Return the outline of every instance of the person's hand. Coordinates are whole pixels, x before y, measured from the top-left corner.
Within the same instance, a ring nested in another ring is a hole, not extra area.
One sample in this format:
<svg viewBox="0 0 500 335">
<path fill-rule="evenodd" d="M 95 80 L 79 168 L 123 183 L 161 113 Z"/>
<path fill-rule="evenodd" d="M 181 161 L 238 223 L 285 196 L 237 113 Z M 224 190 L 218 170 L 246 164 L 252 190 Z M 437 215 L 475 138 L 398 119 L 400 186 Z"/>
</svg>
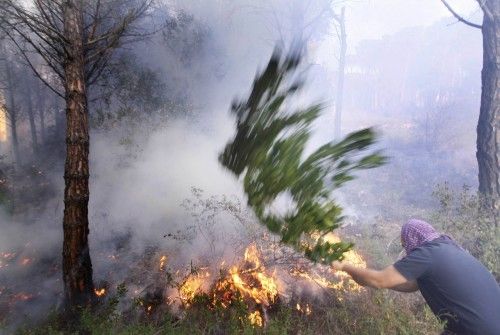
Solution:
<svg viewBox="0 0 500 335">
<path fill-rule="evenodd" d="M 331 264 L 332 268 L 336 271 L 343 271 L 344 263 L 343 263 L 339 261 L 333 261 Z"/>
</svg>

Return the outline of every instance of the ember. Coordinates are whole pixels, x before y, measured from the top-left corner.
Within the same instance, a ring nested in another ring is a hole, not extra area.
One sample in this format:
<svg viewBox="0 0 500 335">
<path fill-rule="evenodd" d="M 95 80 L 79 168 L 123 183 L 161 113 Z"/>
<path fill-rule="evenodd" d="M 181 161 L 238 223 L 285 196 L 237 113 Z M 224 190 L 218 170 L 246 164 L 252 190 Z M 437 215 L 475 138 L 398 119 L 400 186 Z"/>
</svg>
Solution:
<svg viewBox="0 0 500 335">
<path fill-rule="evenodd" d="M 10 260 L 15 257 L 16 254 L 15 253 L 5 252 L 6 253 L 1 253 L 0 255 L 3 259 L 8 260 Z"/>
<path fill-rule="evenodd" d="M 304 306 L 302 306 L 298 303 L 297 302 L 296 309 L 300 312 L 306 314 L 304 315 L 308 315 L 312 314 L 312 309 L 310 305 L 308 304 L 307 304 Z"/>
<path fill-rule="evenodd" d="M 165 265 L 168 259 L 166 255 L 163 255 L 160 259 L 160 271 L 164 271 L 165 267 Z"/>
<path fill-rule="evenodd" d="M 263 319 L 259 311 L 257 311 L 250 313 L 248 316 L 248 318 L 251 324 L 255 326 L 262 327 L 263 325 Z"/>
<path fill-rule="evenodd" d="M 22 301 L 26 301 L 31 299 L 35 296 L 29 293 L 21 292 L 20 293 L 14 294 L 12 297 L 12 302 Z"/>
<path fill-rule="evenodd" d="M 106 289 L 104 288 L 99 289 L 95 288 L 94 290 L 94 294 L 95 292 L 96 296 L 101 297 L 105 295 L 106 293 Z"/>
<path fill-rule="evenodd" d="M 32 259 L 28 258 L 23 258 L 21 261 L 21 265 L 24 266 L 25 266 L 31 263 L 32 261 Z"/>
</svg>

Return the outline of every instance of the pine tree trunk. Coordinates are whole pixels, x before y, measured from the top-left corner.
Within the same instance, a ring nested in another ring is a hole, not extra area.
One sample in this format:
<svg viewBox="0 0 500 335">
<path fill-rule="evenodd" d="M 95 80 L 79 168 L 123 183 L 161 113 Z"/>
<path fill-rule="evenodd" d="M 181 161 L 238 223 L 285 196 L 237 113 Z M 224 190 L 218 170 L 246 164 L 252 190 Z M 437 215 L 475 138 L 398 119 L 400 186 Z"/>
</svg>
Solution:
<svg viewBox="0 0 500 335">
<path fill-rule="evenodd" d="M 32 99 L 31 88 L 29 87 L 29 83 L 26 83 L 27 92 L 26 93 L 27 106 L 27 110 L 30 127 L 31 138 L 32 144 L 32 148 L 34 157 L 36 157 L 38 153 L 38 146 L 37 133 L 36 128 L 35 117 L 33 109 Z"/>
<path fill-rule="evenodd" d="M 44 146 L 46 138 L 46 134 L 45 115 L 45 110 L 42 108 L 41 107 L 39 111 L 40 123 L 40 141 L 42 146 Z"/>
<path fill-rule="evenodd" d="M 6 76 L 9 94 L 9 105 L 7 109 L 7 112 L 10 123 L 10 127 L 11 143 L 14 159 L 17 164 L 21 164 L 21 161 L 19 149 L 19 143 L 17 133 L 17 108 L 14 93 L 14 80 L 12 72 L 10 66 L 7 66 L 6 72 Z"/>
<path fill-rule="evenodd" d="M 46 139 L 46 134 L 45 113 L 45 107 L 46 105 L 42 103 L 43 99 L 40 85 L 38 84 L 36 89 L 36 93 L 38 112 L 40 124 L 40 144 L 43 146 Z"/>
<path fill-rule="evenodd" d="M 88 113 L 85 78 L 84 73 L 83 28 L 83 16 L 81 6 L 82 1 L 76 0 L 65 0 L 63 6 L 64 34 L 68 41 L 68 54 L 64 69 L 65 74 L 66 110 L 67 119 L 66 132 L 66 139 L 65 188 L 64 199 L 65 205 L 63 223 L 64 234 L 63 251 L 63 273 L 66 302 L 72 307 L 86 305 L 92 303 L 93 293 L 92 268 L 89 250 L 88 239 L 89 228 L 88 215 L 89 187 L 89 136 Z"/>
<path fill-rule="evenodd" d="M 21 161 L 19 149 L 19 145 L 17 133 L 17 119 L 16 117 L 12 117 L 12 113 L 11 115 L 10 120 L 10 128 L 12 145 L 12 149 L 15 161 L 18 165 L 21 164 Z"/>
<path fill-rule="evenodd" d="M 54 94 L 53 97 L 54 97 L 53 104 L 53 115 L 55 122 L 54 126 L 53 141 L 58 141 L 65 136 L 62 134 L 64 133 L 63 129 L 64 127 L 63 112 L 62 114 L 59 98 L 58 96 Z"/>
<path fill-rule="evenodd" d="M 500 165 L 500 148 L 499 144 L 500 140 L 500 134 L 499 130 L 500 126 L 500 3 L 491 0 L 489 6 L 494 17 L 490 17 L 485 13 L 482 26 L 483 42 L 483 54 L 482 87 L 481 103 L 479 119 L 477 129 L 477 157 L 479 169 L 479 192 L 484 198 L 488 207 L 492 208 L 497 217 L 500 212 Z M 499 224 L 497 218 L 495 223 Z"/>
<path fill-rule="evenodd" d="M 334 137 L 339 140 L 341 136 L 341 120 L 343 104 L 344 79 L 345 77 L 345 62 L 347 47 L 347 40 L 345 26 L 345 9 L 344 6 L 341 10 L 339 21 L 340 37 L 340 50 L 338 72 L 338 77 L 336 93 L 335 104 L 335 114 Z"/>
</svg>

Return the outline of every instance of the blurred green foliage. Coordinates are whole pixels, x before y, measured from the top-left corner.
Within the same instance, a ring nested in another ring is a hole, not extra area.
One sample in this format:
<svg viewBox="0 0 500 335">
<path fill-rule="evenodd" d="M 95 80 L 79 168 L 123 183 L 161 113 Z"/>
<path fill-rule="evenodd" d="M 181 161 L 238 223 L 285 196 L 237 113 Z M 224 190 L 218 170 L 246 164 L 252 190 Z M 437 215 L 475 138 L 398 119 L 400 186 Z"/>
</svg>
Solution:
<svg viewBox="0 0 500 335">
<path fill-rule="evenodd" d="M 306 157 L 304 151 L 310 139 L 311 124 L 319 117 L 322 107 L 319 103 L 303 108 L 291 108 L 289 101 L 303 88 L 303 81 L 297 74 L 302 56 L 300 52 L 291 52 L 285 56 L 277 49 L 273 54 L 266 69 L 255 78 L 250 96 L 246 100 L 233 102 L 232 111 L 237 120 L 235 137 L 225 148 L 219 158 L 221 164 L 239 177 L 243 175 L 244 190 L 248 198 L 248 203 L 262 223 L 272 232 L 280 236 L 282 242 L 304 253 L 307 257 L 316 262 L 329 263 L 334 260 L 341 259 L 344 252 L 350 249 L 352 244 L 343 242 L 331 243 L 324 239 L 325 235 L 336 229 L 342 221 L 342 209 L 332 197 L 332 191 L 354 178 L 353 174 L 356 170 L 373 168 L 384 164 L 385 158 L 378 152 L 365 152 L 375 143 L 376 137 L 374 131 L 369 128 L 354 132 L 339 141 L 326 143 Z M 273 213 L 270 208 L 280 196 L 290 197 L 295 207 L 283 215 Z"/>
</svg>

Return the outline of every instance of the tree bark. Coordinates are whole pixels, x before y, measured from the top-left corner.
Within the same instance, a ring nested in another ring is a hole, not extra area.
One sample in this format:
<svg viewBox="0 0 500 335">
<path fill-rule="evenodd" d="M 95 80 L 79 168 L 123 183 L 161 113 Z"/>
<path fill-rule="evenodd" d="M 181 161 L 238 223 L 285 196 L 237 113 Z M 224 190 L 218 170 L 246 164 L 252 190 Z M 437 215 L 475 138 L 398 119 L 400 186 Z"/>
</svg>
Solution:
<svg viewBox="0 0 500 335">
<path fill-rule="evenodd" d="M 36 127 L 35 118 L 32 101 L 32 90 L 30 86 L 31 82 L 25 82 L 26 88 L 26 96 L 25 98 L 27 102 L 27 112 L 30 126 L 30 130 L 32 146 L 33 153 L 34 157 L 36 157 L 38 153 L 38 144 Z"/>
<path fill-rule="evenodd" d="M 345 62 L 347 47 L 347 40 L 345 26 L 345 7 L 343 7 L 338 21 L 339 25 L 340 50 L 338 72 L 338 77 L 336 93 L 335 104 L 335 113 L 334 136 L 338 140 L 341 136 L 341 120 L 343 104 L 344 79 L 345 77 Z"/>
<path fill-rule="evenodd" d="M 64 117 L 63 113 L 61 109 L 62 107 L 60 104 L 59 98 L 58 96 L 54 94 L 53 97 L 54 97 L 53 104 L 53 115 L 55 123 L 54 124 L 54 131 L 52 140 L 56 142 L 63 139 L 64 137 L 64 129 L 65 125 L 64 121 Z"/>
<path fill-rule="evenodd" d="M 40 128 L 40 144 L 43 146 L 46 139 L 46 133 L 45 114 L 45 107 L 46 105 L 42 103 L 43 100 L 42 95 L 42 91 L 39 83 L 37 83 L 36 92 L 37 104 Z"/>
<path fill-rule="evenodd" d="M 10 121 L 10 130 L 11 134 L 12 148 L 15 162 L 19 165 L 21 162 L 20 154 L 19 149 L 19 145 L 17 133 L 17 121 L 16 117 L 12 118 L 11 116 Z M 10 108 L 16 108 L 14 107 L 16 106 L 12 107 Z"/>
<path fill-rule="evenodd" d="M 500 140 L 500 134 L 499 130 L 500 124 L 500 2 L 496 1 L 489 1 L 488 6 L 492 15 L 484 14 L 482 29 L 483 41 L 483 54 L 482 87 L 481 103 L 479 119 L 477 129 L 477 153 L 476 153 L 479 169 L 479 192 L 484 198 L 486 205 L 494 211 L 496 225 L 498 225 L 498 213 L 500 213 L 500 165 L 500 148 L 499 144 Z"/>
<path fill-rule="evenodd" d="M 11 143 L 14 159 L 17 165 L 21 164 L 21 159 L 19 149 L 19 143 L 17 133 L 17 120 L 18 116 L 16 103 L 14 93 L 14 84 L 12 71 L 9 65 L 7 65 L 6 74 L 6 79 L 8 87 L 9 95 L 9 105 L 7 109 L 8 118 L 10 122 L 10 127 Z"/>
<path fill-rule="evenodd" d="M 83 14 L 80 0 L 65 0 L 63 6 L 64 34 L 68 41 L 68 56 L 64 65 L 65 83 L 66 112 L 67 116 L 66 135 L 65 189 L 64 198 L 65 205 L 63 223 L 64 236 L 63 249 L 63 274 L 65 289 L 66 301 L 70 307 L 88 305 L 93 301 L 93 293 L 92 268 L 89 250 L 88 239 L 89 228 L 88 215 L 89 187 L 89 135 L 88 112 L 85 77 L 84 72 L 83 27 Z"/>
</svg>

